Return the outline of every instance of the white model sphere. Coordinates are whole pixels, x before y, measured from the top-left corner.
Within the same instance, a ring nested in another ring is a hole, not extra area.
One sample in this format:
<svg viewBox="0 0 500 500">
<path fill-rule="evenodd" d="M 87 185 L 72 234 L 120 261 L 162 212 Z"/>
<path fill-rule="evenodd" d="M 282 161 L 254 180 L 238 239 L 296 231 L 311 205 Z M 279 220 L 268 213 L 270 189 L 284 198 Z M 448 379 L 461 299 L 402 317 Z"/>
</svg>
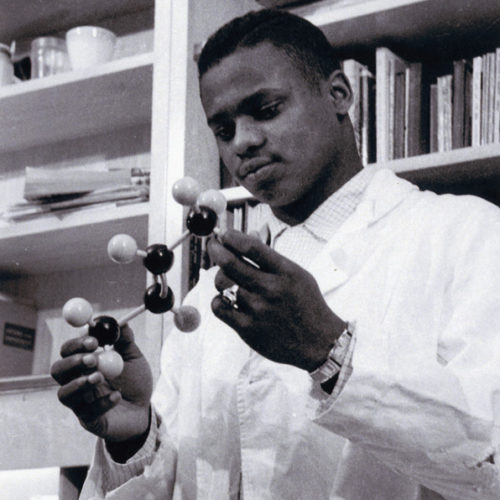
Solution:
<svg viewBox="0 0 500 500">
<path fill-rule="evenodd" d="M 62 314 L 67 323 L 75 327 L 79 327 L 83 326 L 88 323 L 91 319 L 93 313 L 93 309 L 90 303 L 86 299 L 78 297 L 76 297 L 67 301 L 63 307 Z"/>
<path fill-rule="evenodd" d="M 198 181 L 191 177 L 185 176 L 187 177 L 182 178 L 175 182 L 172 188 L 172 194 L 175 200 L 180 204 L 184 206 L 193 206 L 202 190 L 200 185 Z"/>
<path fill-rule="evenodd" d="M 109 256 L 114 262 L 121 263 L 128 263 L 132 262 L 137 254 L 138 247 L 135 239 L 129 235 L 125 234 L 118 234 L 111 238 L 108 244 L 107 251 Z"/>
</svg>

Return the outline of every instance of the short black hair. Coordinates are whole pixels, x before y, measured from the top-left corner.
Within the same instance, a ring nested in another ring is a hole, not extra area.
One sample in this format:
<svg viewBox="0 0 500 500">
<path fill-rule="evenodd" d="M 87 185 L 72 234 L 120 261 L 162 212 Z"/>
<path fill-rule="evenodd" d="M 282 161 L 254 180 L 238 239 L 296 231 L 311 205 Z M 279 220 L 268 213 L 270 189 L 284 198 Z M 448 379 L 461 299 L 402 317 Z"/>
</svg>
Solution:
<svg viewBox="0 0 500 500">
<path fill-rule="evenodd" d="M 285 11 L 274 9 L 264 9 L 256 11 L 252 11 L 227 23 L 217 30 L 207 41 L 202 50 L 198 60 L 198 72 L 200 80 L 207 71 L 240 48 L 250 48 L 264 42 L 268 42 L 285 53 L 303 74 L 306 80 L 312 85 L 317 85 L 320 80 L 328 78 L 332 72 L 341 68 L 340 63 L 335 54 L 334 50 L 323 32 L 309 21 Z"/>
</svg>

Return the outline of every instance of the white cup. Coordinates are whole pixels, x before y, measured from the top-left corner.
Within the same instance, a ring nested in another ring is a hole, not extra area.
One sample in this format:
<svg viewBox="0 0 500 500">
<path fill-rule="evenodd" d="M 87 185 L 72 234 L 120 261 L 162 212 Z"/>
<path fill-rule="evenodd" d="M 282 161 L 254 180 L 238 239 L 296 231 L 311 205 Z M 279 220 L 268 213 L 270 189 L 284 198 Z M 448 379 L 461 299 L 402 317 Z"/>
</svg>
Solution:
<svg viewBox="0 0 500 500">
<path fill-rule="evenodd" d="M 116 35 L 108 29 L 95 26 L 79 26 L 69 30 L 66 34 L 66 44 L 70 62 L 72 69 L 80 69 L 92 67 L 109 61 L 113 58 L 113 54 L 116 42 Z"/>
</svg>

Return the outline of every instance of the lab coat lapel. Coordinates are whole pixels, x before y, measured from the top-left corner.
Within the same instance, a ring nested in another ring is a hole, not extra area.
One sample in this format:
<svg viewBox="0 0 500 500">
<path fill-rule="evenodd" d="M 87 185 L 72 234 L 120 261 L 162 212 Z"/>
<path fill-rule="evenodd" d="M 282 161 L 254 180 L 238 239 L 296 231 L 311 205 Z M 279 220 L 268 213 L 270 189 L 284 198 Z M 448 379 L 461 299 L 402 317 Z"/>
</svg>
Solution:
<svg viewBox="0 0 500 500">
<path fill-rule="evenodd" d="M 326 294 L 344 283 L 353 271 L 359 267 L 360 263 L 358 262 L 360 253 L 355 251 L 356 247 L 363 244 L 367 236 L 364 230 L 389 212 L 406 198 L 410 192 L 419 189 L 414 185 L 397 177 L 391 170 L 381 169 L 375 173 L 364 194 L 362 200 L 354 212 L 342 225 L 333 237 L 327 244 L 325 248 L 312 262 L 308 269 L 316 279 L 322 293 Z"/>
<path fill-rule="evenodd" d="M 219 320 L 211 313 L 207 312 L 205 318 L 209 335 L 205 335 L 202 342 L 203 357 L 200 369 L 201 387 L 199 411 L 200 415 L 196 463 L 196 481 L 199 498 L 226 498 L 227 492 L 237 491 L 240 467 L 239 450 L 239 435 L 236 396 L 236 387 L 242 368 L 249 361 L 250 349 L 233 330 Z"/>
</svg>

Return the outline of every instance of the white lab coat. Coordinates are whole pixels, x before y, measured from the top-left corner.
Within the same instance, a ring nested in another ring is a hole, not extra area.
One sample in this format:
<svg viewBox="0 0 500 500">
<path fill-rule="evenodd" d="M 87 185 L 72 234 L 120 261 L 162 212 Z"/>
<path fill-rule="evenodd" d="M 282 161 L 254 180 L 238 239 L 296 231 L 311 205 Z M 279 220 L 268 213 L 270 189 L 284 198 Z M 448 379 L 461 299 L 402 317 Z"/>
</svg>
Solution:
<svg viewBox="0 0 500 500">
<path fill-rule="evenodd" d="M 205 273 L 187 301 L 199 307 L 203 320 L 199 329 L 190 334 L 173 331 L 163 347 L 163 373 L 155 389 L 154 404 L 163 421 L 161 443 L 152 464 L 142 473 L 109 494 L 107 498 L 173 498 L 177 500 L 208 499 L 218 500 L 235 499 L 241 486 L 244 500 L 366 500 L 419 500 L 421 483 L 449 500 L 500 499 L 499 463 L 500 393 L 500 311 L 498 297 L 500 242 L 500 214 L 497 208 L 474 197 L 439 196 L 418 190 L 385 169 L 375 174 L 359 206 L 309 267 L 330 306 L 341 318 L 355 323 L 355 347 L 352 362 L 353 372 L 336 401 L 313 385 L 307 373 L 292 366 L 276 364 L 252 352 L 233 331 L 216 319 L 210 309 L 214 270 Z M 104 455 L 100 444 L 82 497 L 101 498 L 100 477 Z M 350 441 L 341 459 L 339 451 L 340 436 Z"/>
</svg>

